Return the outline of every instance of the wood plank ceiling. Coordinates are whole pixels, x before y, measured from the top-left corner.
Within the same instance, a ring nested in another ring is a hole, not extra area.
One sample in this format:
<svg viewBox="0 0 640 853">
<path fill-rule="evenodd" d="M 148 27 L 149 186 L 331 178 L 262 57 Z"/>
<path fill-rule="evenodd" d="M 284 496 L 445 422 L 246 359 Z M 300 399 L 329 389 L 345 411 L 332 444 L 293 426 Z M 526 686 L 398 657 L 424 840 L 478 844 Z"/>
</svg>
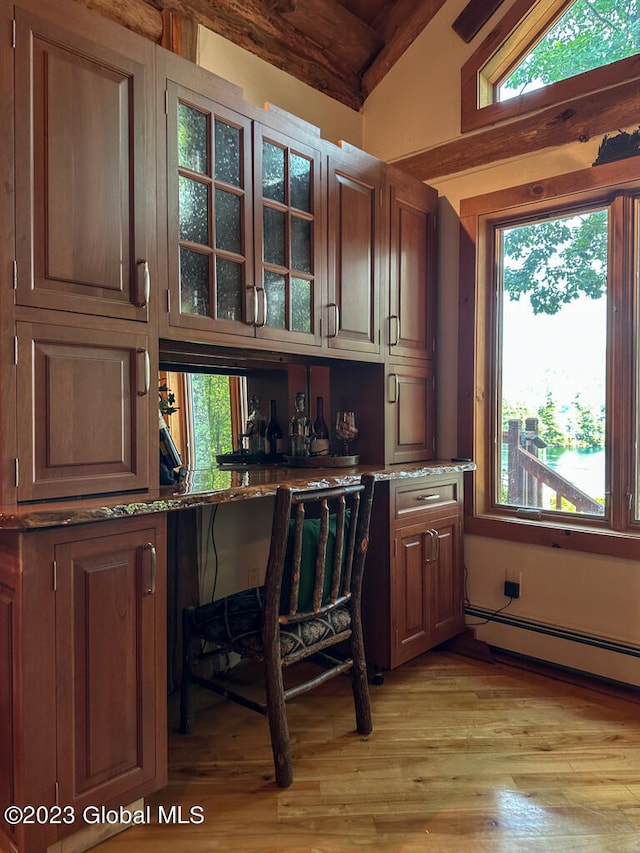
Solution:
<svg viewBox="0 0 640 853">
<path fill-rule="evenodd" d="M 356 110 L 360 109 L 367 97 L 444 4 L 447 0 L 80 0 L 88 6 L 157 41 L 166 40 L 163 28 L 169 15 L 202 25 L 334 99 Z M 470 0 L 477 4 L 488 0 Z"/>
</svg>

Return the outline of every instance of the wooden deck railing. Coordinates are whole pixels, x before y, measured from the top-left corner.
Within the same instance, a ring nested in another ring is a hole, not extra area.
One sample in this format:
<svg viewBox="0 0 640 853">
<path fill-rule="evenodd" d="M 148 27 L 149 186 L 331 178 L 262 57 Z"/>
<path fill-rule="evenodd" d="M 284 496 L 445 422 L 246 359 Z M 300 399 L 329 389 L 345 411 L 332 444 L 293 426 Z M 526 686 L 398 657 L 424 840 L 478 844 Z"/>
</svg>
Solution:
<svg viewBox="0 0 640 853">
<path fill-rule="evenodd" d="M 575 507 L 576 511 L 600 515 L 604 512 L 604 506 L 551 468 L 538 458 L 538 450 L 546 445 L 538 434 L 538 418 L 527 418 L 523 431 L 521 419 L 509 420 L 505 437 L 508 449 L 507 458 L 507 503 L 511 505 L 542 508 L 542 493 L 543 485 L 555 492 L 555 509 L 561 509 L 563 499 Z"/>
</svg>

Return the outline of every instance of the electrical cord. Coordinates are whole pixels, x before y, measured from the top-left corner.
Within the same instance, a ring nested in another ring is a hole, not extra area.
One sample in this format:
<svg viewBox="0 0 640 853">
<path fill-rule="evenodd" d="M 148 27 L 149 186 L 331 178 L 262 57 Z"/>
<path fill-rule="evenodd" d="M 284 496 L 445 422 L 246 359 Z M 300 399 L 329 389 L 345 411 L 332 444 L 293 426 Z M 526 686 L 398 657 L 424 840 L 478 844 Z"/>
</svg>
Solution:
<svg viewBox="0 0 640 853">
<path fill-rule="evenodd" d="M 486 624 L 489 622 L 497 615 L 509 607 L 512 603 L 514 599 L 513 596 L 509 596 L 509 600 L 506 604 L 490 613 L 490 615 L 483 620 L 475 622 L 465 622 L 465 626 L 472 627 Z M 468 596 L 467 588 L 468 582 L 468 569 L 465 563 L 463 567 L 464 573 L 464 602 L 465 610 L 472 606 L 471 602 Z"/>
</svg>

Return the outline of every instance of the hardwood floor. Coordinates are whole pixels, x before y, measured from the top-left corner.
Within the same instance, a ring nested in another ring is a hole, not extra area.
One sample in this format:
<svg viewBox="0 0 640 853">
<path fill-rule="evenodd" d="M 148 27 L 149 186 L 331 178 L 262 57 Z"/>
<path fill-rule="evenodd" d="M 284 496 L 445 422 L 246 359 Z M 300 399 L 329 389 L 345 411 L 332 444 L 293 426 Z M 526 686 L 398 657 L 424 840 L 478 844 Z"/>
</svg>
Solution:
<svg viewBox="0 0 640 853">
<path fill-rule="evenodd" d="M 147 801 L 154 816 L 159 806 L 182 805 L 183 820 L 192 806 L 203 807 L 205 819 L 201 825 L 136 826 L 94 848 L 100 853 L 196 853 L 200 851 L 260 851 L 264 853 L 344 853 L 356 850 L 444 853 L 588 853 L 640 851 L 640 717 L 637 703 L 506 666 L 468 658 L 437 650 L 385 675 L 385 685 L 371 687 L 374 731 L 368 738 L 355 735 L 353 707 L 348 680 L 340 677 L 289 704 L 289 719 L 294 749 L 294 784 L 287 790 L 275 786 L 266 720 L 257 714 L 212 696 L 198 716 L 192 736 L 175 734 L 175 720 L 169 736 L 170 785 Z"/>
</svg>

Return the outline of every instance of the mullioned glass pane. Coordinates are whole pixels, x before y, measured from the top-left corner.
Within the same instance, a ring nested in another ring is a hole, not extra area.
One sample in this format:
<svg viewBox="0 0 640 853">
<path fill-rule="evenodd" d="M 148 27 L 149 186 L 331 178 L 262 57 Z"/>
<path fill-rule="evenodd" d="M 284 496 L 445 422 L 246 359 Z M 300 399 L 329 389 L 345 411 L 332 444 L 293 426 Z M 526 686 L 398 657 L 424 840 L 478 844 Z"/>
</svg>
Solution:
<svg viewBox="0 0 640 853">
<path fill-rule="evenodd" d="M 271 264 L 282 266 L 286 266 L 285 226 L 286 222 L 284 213 L 281 211 L 265 207 L 263 213 L 263 222 L 264 230 L 263 239 L 264 245 L 263 249 L 264 261 Z"/>
<path fill-rule="evenodd" d="M 242 296 L 243 274 L 242 264 L 217 257 L 216 262 L 216 318 L 234 321 L 242 321 Z"/>
<path fill-rule="evenodd" d="M 265 198 L 284 204 L 286 200 L 285 195 L 285 151 L 280 147 L 268 142 L 263 141 L 263 194 Z"/>
<path fill-rule="evenodd" d="M 266 324 L 271 327 L 286 329 L 286 281 L 283 275 L 269 271 L 265 271 L 264 276 L 264 285 L 267 298 L 267 309 Z"/>
<path fill-rule="evenodd" d="M 312 273 L 311 258 L 311 222 L 295 216 L 291 216 L 291 268 L 301 272 Z"/>
<path fill-rule="evenodd" d="M 208 137 L 208 115 L 183 103 L 178 103 L 178 158 L 179 166 L 204 175 L 209 175 Z"/>
<path fill-rule="evenodd" d="M 309 159 L 293 153 L 290 156 L 290 202 L 291 206 L 306 212 L 311 212 L 311 168 L 312 164 Z"/>
<path fill-rule="evenodd" d="M 311 332 L 312 292 L 312 281 L 305 279 L 292 277 L 291 282 L 291 328 L 296 331 L 307 332 Z"/>
<path fill-rule="evenodd" d="M 209 289 L 210 273 L 210 259 L 209 255 L 182 248 L 180 248 L 180 307 L 181 313 L 193 314 L 201 316 L 210 316 L 210 293 Z"/>
<path fill-rule="evenodd" d="M 217 119 L 215 125 L 215 179 L 237 187 L 241 187 L 242 174 L 241 147 L 241 130 Z"/>
<path fill-rule="evenodd" d="M 216 188 L 215 195 L 216 248 L 236 253 L 241 255 L 243 249 L 242 236 L 242 200 L 235 194 Z"/>
<path fill-rule="evenodd" d="M 179 227 L 180 239 L 209 246 L 209 187 L 201 182 L 180 175 L 179 180 Z"/>
</svg>

